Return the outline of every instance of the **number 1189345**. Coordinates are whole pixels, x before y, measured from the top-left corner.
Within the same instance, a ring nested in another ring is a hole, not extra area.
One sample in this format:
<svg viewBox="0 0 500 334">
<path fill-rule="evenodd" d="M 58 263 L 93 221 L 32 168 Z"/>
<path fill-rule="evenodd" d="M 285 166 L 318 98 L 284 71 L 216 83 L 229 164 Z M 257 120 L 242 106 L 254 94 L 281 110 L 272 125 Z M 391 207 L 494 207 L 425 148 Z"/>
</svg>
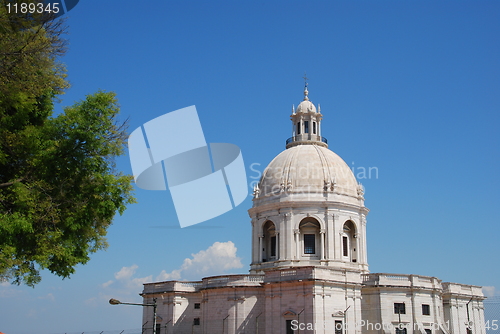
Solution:
<svg viewBox="0 0 500 334">
<path fill-rule="evenodd" d="M 7 6 L 8 13 L 19 14 L 19 13 L 24 14 L 31 13 L 29 14 L 37 13 L 41 14 L 42 13 L 52 13 L 56 14 L 60 12 L 59 3 L 50 3 L 46 4 L 42 3 L 9 3 L 5 6 Z"/>
</svg>

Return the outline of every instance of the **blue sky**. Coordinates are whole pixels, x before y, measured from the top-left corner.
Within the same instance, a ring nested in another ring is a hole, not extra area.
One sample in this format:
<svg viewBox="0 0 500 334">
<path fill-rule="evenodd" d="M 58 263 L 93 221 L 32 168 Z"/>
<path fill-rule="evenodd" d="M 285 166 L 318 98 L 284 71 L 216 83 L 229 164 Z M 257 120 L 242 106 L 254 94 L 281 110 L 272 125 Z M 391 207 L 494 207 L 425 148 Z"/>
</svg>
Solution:
<svg viewBox="0 0 500 334">
<path fill-rule="evenodd" d="M 100 89 L 116 92 L 121 106 L 121 118 L 129 118 L 131 131 L 159 115 L 195 104 L 208 142 L 231 143 L 241 147 L 249 181 L 254 181 L 272 158 L 285 148 L 285 140 L 291 136 L 289 113 L 302 99 L 303 75 L 307 71 L 311 101 L 321 104 L 323 135 L 328 139 L 329 148 L 341 156 L 357 173 L 374 166 L 379 173 L 358 179 L 366 188 L 368 257 L 370 271 L 428 275 L 447 281 L 487 286 L 490 295 L 500 291 L 500 269 L 498 265 L 500 155 L 500 1 L 237 1 L 231 2 L 82 0 L 68 15 L 70 49 L 64 57 L 72 87 L 65 93 L 57 111 Z M 250 261 L 250 222 L 247 212 L 252 203 L 250 196 L 235 209 L 216 218 L 188 228 L 180 229 L 169 192 L 135 190 L 138 203 L 130 206 L 123 216 L 117 216 L 108 233 L 109 249 L 96 254 L 69 279 L 63 280 L 44 271 L 42 283 L 33 288 L 0 284 L 0 330 L 7 334 L 80 332 L 141 328 L 142 313 L 140 307 L 108 305 L 109 297 L 139 303 L 142 282 L 173 278 L 193 280 L 209 275 L 247 272 Z M 127 155 L 118 159 L 118 169 L 132 173 Z"/>
</svg>

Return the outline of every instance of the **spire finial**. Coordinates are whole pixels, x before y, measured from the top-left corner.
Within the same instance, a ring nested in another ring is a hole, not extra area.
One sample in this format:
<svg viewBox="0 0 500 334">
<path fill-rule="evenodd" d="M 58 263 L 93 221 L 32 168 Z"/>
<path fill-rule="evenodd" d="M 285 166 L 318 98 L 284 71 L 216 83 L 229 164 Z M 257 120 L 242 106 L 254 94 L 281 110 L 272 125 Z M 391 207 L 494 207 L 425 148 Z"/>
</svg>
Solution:
<svg viewBox="0 0 500 334">
<path fill-rule="evenodd" d="M 307 81 L 308 79 L 306 75 L 306 71 L 303 78 L 305 82 L 304 95 L 304 101 L 309 100 L 308 95 L 308 83 Z"/>
</svg>

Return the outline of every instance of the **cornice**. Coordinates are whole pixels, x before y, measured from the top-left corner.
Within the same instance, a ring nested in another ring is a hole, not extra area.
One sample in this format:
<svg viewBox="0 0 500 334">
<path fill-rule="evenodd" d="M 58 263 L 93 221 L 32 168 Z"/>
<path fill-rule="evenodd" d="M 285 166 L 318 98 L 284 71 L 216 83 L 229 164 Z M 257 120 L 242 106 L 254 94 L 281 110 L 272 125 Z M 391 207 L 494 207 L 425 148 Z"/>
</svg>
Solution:
<svg viewBox="0 0 500 334">
<path fill-rule="evenodd" d="M 276 202 L 255 206 L 249 209 L 248 212 L 250 217 L 256 217 L 257 214 L 267 211 L 279 210 L 281 209 L 288 208 L 292 209 L 299 208 L 303 208 L 314 207 L 331 209 L 331 207 L 350 210 L 357 212 L 361 214 L 368 214 L 369 209 L 364 206 L 360 206 L 343 202 L 335 201 L 292 201 L 290 202 Z"/>
</svg>

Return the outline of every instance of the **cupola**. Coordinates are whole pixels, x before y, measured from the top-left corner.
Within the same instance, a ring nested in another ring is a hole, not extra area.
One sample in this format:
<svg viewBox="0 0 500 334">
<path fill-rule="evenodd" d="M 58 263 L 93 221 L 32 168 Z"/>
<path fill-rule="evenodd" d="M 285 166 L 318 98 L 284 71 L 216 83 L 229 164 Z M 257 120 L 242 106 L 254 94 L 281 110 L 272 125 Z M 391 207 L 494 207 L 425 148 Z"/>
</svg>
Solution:
<svg viewBox="0 0 500 334">
<path fill-rule="evenodd" d="M 321 124 L 322 116 L 319 105 L 317 110 L 315 105 L 310 101 L 308 96 L 309 94 L 308 87 L 306 82 L 304 90 L 304 98 L 297 108 L 292 107 L 292 113 L 291 117 L 292 125 L 292 137 L 286 141 L 286 148 L 288 148 L 299 145 L 307 145 L 312 144 L 324 147 L 328 147 L 326 138 L 321 136 Z"/>
</svg>

